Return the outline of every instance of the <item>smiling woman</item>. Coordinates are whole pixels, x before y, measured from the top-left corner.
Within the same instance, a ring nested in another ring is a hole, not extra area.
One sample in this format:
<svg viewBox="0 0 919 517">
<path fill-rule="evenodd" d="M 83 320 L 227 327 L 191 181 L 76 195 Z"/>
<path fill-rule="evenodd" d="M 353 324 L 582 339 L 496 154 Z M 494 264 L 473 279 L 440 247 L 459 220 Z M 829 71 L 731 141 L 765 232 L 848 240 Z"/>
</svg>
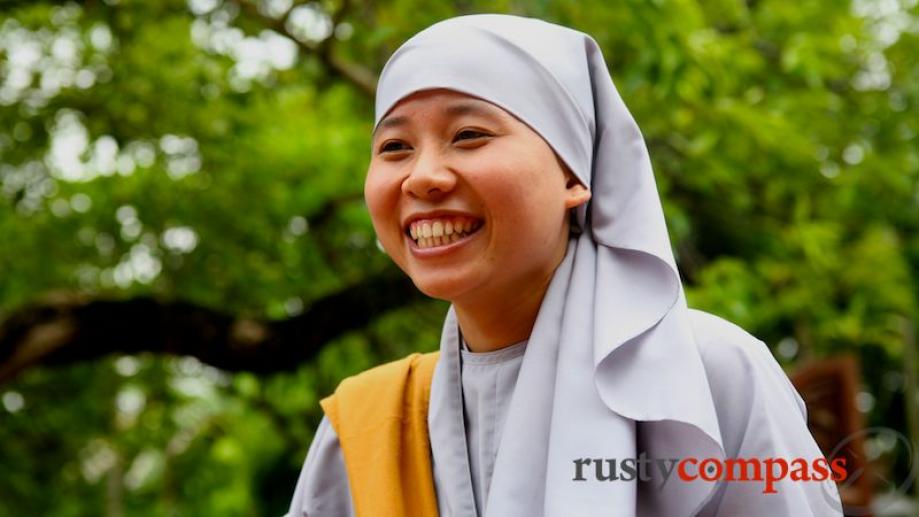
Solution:
<svg viewBox="0 0 919 517">
<path fill-rule="evenodd" d="M 539 135 L 523 123 L 500 108 L 464 94 L 446 90 L 427 90 L 407 96 L 395 106 L 373 137 L 374 151 L 366 178 L 365 196 L 377 234 L 386 252 L 426 295 L 453 302 L 466 341 L 473 351 L 489 351 L 524 339 L 529 335 L 546 288 L 567 247 L 569 228 L 567 211 L 588 201 L 590 191 L 573 176 Z M 420 242 L 411 237 L 411 227 L 421 231 Z"/>
<path fill-rule="evenodd" d="M 372 153 L 364 194 L 381 246 L 422 292 L 450 302 L 438 353 L 412 355 L 348 378 L 322 404 L 325 415 L 308 453 L 289 513 L 298 516 L 611 516 L 841 516 L 837 488 L 831 479 L 776 478 L 775 493 L 764 495 L 758 485 L 717 481 L 707 474 L 670 481 L 654 469 L 631 476 L 612 476 L 604 467 L 619 460 L 676 464 L 680 458 L 703 458 L 715 465 L 731 458 L 821 459 L 821 453 L 807 429 L 803 402 L 763 343 L 730 322 L 686 306 L 647 152 L 640 130 L 617 92 L 595 40 L 583 33 L 539 20 L 505 15 L 471 15 L 444 20 L 417 34 L 396 51 L 384 67 L 377 91 Z M 597 476 L 580 476 L 578 469 L 593 464 Z"/>
</svg>

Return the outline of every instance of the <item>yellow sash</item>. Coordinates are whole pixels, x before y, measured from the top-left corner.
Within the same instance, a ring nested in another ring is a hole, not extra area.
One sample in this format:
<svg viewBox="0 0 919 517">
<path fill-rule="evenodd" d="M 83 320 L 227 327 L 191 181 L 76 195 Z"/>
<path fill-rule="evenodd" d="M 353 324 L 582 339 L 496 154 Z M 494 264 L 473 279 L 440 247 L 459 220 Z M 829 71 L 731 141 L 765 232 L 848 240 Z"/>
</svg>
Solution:
<svg viewBox="0 0 919 517">
<path fill-rule="evenodd" d="M 392 516 L 421 517 L 436 517 L 438 513 L 433 479 L 427 417 L 431 381 L 439 352 L 414 353 L 404 358 L 372 368 L 342 381 L 333 394 L 321 400 L 320 404 L 338 436 L 346 467 L 355 511 L 358 517 Z"/>
</svg>

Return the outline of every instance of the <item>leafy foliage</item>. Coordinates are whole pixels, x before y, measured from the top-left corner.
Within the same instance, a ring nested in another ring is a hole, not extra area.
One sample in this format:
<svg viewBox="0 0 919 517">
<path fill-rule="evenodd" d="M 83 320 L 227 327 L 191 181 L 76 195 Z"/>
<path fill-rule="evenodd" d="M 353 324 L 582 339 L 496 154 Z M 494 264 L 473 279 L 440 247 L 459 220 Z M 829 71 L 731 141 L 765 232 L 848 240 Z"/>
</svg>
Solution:
<svg viewBox="0 0 919 517">
<path fill-rule="evenodd" d="M 915 2 L 705 1 L 420 2 L 396 0 L 375 3 L 205 0 L 40 2 L 0 3 L 0 320 L 52 292 L 76 292 L 90 298 L 123 299 L 138 295 L 182 300 L 245 317 L 280 320 L 302 313 L 316 300 L 393 267 L 377 247 L 361 195 L 373 112 L 366 84 L 400 43 L 430 23 L 456 14 L 496 11 L 539 17 L 591 33 L 602 46 L 614 78 L 647 139 L 690 304 L 733 320 L 770 344 L 786 365 L 850 350 L 864 358 L 865 391 L 871 395 L 870 421 L 902 429 L 904 321 L 916 323 L 919 256 L 919 62 L 919 31 Z M 284 512 L 320 413 L 318 402 L 341 378 L 393 357 L 436 347 L 444 304 L 426 301 L 401 307 L 327 345 L 314 362 L 271 376 L 222 372 L 188 357 L 145 354 L 31 368 L 0 391 L 0 515 L 276 515 Z"/>
</svg>

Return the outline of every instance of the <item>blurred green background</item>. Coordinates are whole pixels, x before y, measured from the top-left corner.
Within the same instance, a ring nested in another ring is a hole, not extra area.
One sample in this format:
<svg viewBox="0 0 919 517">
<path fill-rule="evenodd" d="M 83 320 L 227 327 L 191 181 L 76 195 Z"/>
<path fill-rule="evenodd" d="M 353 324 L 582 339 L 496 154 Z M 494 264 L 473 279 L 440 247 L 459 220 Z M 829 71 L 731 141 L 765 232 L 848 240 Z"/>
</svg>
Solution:
<svg viewBox="0 0 919 517">
<path fill-rule="evenodd" d="M 361 196 L 368 161 L 375 76 L 401 42 L 436 20 L 463 13 L 502 12 L 539 17 L 588 32 L 602 45 L 612 75 L 647 139 L 689 303 L 734 321 L 768 343 L 788 372 L 812 360 L 847 353 L 861 358 L 862 384 L 856 402 L 867 423 L 910 435 L 908 404 L 915 401 L 913 353 L 919 294 L 919 15 L 915 0 L 488 1 L 92 0 L 69 2 L 0 0 L 0 515 L 279 515 L 285 511 L 321 411 L 317 402 L 343 377 L 415 350 L 436 349 L 445 304 L 423 298 L 378 249 Z M 882 441 L 869 443 L 868 456 L 892 482 L 907 481 L 913 462 Z"/>
</svg>

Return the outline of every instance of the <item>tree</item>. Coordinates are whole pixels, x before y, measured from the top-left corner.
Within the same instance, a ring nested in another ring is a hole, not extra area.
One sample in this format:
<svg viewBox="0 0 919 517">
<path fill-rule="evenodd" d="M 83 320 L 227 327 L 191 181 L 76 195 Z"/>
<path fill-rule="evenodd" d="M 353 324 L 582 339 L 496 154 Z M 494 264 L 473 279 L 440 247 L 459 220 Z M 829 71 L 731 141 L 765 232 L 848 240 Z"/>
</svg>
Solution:
<svg viewBox="0 0 919 517">
<path fill-rule="evenodd" d="M 381 3 L 218 0 L 161 1 L 5 2 L 0 9 L 0 409 L 0 514 L 107 514 L 279 514 L 287 502 L 320 411 L 316 402 L 344 376 L 412 350 L 436 348 L 444 304 L 424 299 L 377 248 L 361 195 L 372 120 L 374 78 L 391 52 L 418 30 L 447 16 L 490 10 L 540 17 L 586 31 L 602 45 L 616 83 L 648 141 L 690 304 L 726 316 L 768 342 L 785 364 L 849 350 L 862 356 L 873 421 L 902 429 L 904 325 L 917 317 L 919 151 L 915 143 L 919 96 L 915 7 L 870 2 L 789 4 L 775 0 L 698 2 L 385 2 Z"/>
</svg>

